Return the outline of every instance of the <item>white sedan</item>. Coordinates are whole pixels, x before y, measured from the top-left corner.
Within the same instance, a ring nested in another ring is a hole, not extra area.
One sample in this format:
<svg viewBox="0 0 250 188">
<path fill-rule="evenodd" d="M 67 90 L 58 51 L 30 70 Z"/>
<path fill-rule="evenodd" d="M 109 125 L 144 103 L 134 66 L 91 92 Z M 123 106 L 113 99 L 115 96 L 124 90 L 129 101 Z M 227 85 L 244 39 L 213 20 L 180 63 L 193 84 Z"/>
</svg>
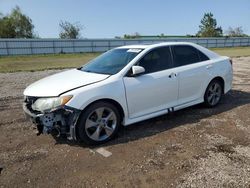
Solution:
<svg viewBox="0 0 250 188">
<path fill-rule="evenodd" d="M 203 47 L 192 43 L 171 42 L 148 45 L 138 45 L 124 46 L 113 49 L 101 55 L 80 68 L 70 70 L 53 75 L 40 80 L 32 84 L 24 90 L 25 100 L 23 106 L 24 110 L 37 126 L 38 130 L 38 134 L 45 133 L 51 133 L 59 135 L 66 135 L 70 139 L 83 141 L 88 144 L 101 144 L 113 138 L 118 131 L 121 125 L 125 126 L 200 103 L 204 103 L 209 107 L 213 107 L 218 104 L 223 94 L 227 93 L 232 88 L 232 61 L 227 57 L 221 56 Z"/>
</svg>

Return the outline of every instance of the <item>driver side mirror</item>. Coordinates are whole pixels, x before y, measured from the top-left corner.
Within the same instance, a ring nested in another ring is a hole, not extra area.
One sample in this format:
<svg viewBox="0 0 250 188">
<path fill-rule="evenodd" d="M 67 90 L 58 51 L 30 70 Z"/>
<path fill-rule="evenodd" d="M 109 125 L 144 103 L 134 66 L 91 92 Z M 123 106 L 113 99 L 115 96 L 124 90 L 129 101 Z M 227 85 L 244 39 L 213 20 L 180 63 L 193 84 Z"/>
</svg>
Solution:
<svg viewBox="0 0 250 188">
<path fill-rule="evenodd" d="M 132 66 L 132 76 L 137 76 L 145 72 L 145 71 L 144 67 L 140 66 Z"/>
</svg>

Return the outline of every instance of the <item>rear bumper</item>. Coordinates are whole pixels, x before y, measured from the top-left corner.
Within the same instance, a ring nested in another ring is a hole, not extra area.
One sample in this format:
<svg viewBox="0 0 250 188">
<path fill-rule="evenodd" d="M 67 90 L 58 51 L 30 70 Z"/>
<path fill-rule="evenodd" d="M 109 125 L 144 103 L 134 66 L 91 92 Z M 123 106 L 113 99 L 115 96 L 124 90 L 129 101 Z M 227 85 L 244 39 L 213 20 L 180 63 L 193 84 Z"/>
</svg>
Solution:
<svg viewBox="0 0 250 188">
<path fill-rule="evenodd" d="M 76 140 L 76 134 L 75 127 L 81 111 L 77 109 L 66 106 L 63 106 L 47 113 L 35 113 L 30 110 L 28 108 L 26 103 L 23 103 L 23 109 L 27 118 L 29 118 L 36 126 L 38 131 L 38 135 L 42 134 L 48 134 L 52 133 L 57 135 L 55 136 L 66 135 L 68 139 L 73 140 L 71 139 Z"/>
<path fill-rule="evenodd" d="M 230 72 L 229 70 L 225 77 L 224 94 L 225 92 L 225 94 L 232 89 L 233 77 L 233 69 L 231 68 Z"/>
</svg>

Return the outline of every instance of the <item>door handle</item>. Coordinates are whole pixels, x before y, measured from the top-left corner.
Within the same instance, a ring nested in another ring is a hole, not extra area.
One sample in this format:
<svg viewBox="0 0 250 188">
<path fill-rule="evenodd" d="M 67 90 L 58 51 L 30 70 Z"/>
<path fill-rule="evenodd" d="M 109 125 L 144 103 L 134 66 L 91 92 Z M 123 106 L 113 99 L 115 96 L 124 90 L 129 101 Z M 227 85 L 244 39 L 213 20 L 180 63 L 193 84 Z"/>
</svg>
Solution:
<svg viewBox="0 0 250 188">
<path fill-rule="evenodd" d="M 177 76 L 177 73 L 171 73 L 169 76 L 169 78 L 172 78 Z"/>
<path fill-rule="evenodd" d="M 213 67 L 213 65 L 209 64 L 211 65 L 207 65 L 206 68 L 209 69 Z"/>
</svg>

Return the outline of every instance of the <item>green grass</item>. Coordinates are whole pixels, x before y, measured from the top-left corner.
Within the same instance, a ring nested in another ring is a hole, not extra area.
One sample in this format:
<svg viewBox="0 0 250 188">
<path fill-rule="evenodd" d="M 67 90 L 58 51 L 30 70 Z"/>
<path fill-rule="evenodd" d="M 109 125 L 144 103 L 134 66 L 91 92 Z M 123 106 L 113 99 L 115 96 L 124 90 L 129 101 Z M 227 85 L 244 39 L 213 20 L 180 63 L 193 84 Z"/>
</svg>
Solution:
<svg viewBox="0 0 250 188">
<path fill-rule="evenodd" d="M 53 69 L 61 69 L 66 68 L 79 67 L 100 54 L 101 53 L 84 53 L 82 54 L 66 54 L 46 55 L 42 55 L 20 56 L 16 56 L 0 57 L 0 72 L 9 72 L 28 71 L 35 71 Z"/>
<path fill-rule="evenodd" d="M 8 72 L 29 71 L 35 71 L 53 69 L 60 69 L 67 68 L 78 67 L 86 63 L 100 54 L 101 53 L 85 53 L 81 54 L 65 54 L 47 55 L 43 55 L 21 56 L 16 56 L 0 57 L 0 72 Z M 221 55 L 223 55 L 233 57 L 246 56 L 250 56 L 250 47 L 237 47 L 233 48 L 214 48 L 210 49 Z"/>
<path fill-rule="evenodd" d="M 250 56 L 250 47 L 235 47 L 231 48 L 213 48 L 209 49 L 219 54 L 224 56 L 235 57 L 246 56 Z"/>
</svg>

